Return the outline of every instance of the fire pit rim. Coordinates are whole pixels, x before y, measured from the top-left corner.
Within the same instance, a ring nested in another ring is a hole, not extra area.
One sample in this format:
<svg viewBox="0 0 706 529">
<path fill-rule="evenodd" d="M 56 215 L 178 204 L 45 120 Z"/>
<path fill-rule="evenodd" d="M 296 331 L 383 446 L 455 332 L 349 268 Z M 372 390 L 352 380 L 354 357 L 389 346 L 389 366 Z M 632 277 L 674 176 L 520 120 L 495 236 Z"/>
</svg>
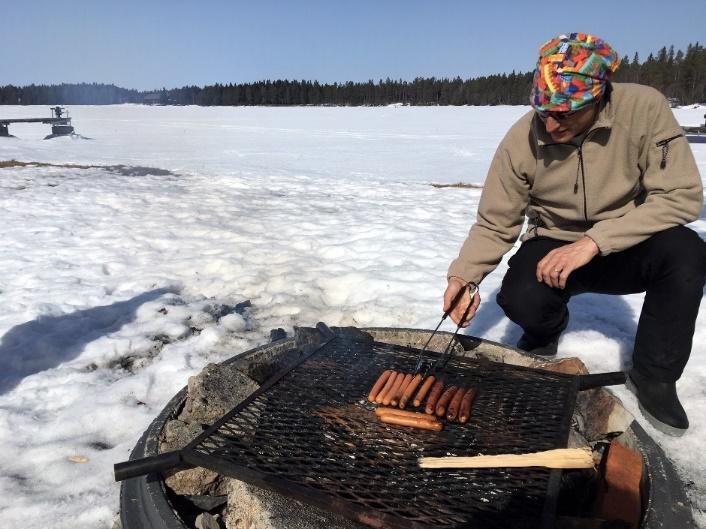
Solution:
<svg viewBox="0 0 706 529">
<path fill-rule="evenodd" d="M 657 444 L 634 419 L 626 428 L 622 436 L 632 448 L 639 450 L 643 454 L 649 485 L 644 517 L 640 529 L 655 529 L 667 526 L 696 528 L 683 488 L 683 484 L 672 463 Z M 170 501 L 162 475 L 152 474 L 124 481 L 121 486 L 120 501 L 120 518 L 123 529 L 150 527 L 157 529 L 188 529 Z M 166 422 L 177 415 L 187 398 L 187 387 L 184 387 L 172 398 L 141 436 L 131 454 L 130 460 L 159 454 L 159 437 Z M 474 349 L 481 346 L 497 348 L 501 361 L 514 360 L 523 366 L 539 358 L 548 364 L 559 362 L 531 355 L 507 345 L 464 334 L 460 340 L 465 350 L 459 353 L 465 356 L 475 356 Z M 250 364 L 266 358 L 271 360 L 296 346 L 296 338 L 288 337 L 271 342 L 236 355 L 220 363 L 224 366 L 248 360 Z M 414 335 L 421 341 L 426 340 L 432 331 L 422 329 L 371 327 L 357 330 L 369 333 L 378 341 L 384 341 L 384 336 Z M 440 337 L 448 339 L 452 333 L 439 332 Z M 674 505 L 682 505 L 677 510 Z M 609 391 L 604 388 L 598 391 Z"/>
</svg>

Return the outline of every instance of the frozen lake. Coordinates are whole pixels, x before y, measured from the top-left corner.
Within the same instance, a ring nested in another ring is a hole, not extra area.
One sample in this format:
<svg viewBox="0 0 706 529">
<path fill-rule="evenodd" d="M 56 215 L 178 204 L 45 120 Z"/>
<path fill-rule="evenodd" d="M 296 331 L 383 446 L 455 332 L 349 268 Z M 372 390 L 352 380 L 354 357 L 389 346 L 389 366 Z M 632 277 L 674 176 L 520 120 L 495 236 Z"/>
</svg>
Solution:
<svg viewBox="0 0 706 529">
<path fill-rule="evenodd" d="M 112 464 L 126 459 L 142 431 L 175 393 L 207 363 L 219 361 L 268 341 L 270 329 L 314 324 L 434 328 L 440 317 L 446 270 L 475 218 L 480 189 L 431 187 L 429 183 L 483 183 L 493 152 L 506 131 L 529 107 L 391 107 L 373 108 L 151 107 L 125 106 L 69 107 L 77 133 L 93 140 L 62 138 L 42 142 L 47 125 L 10 125 L 14 138 L 0 138 L 0 162 L 10 160 L 56 164 L 145 166 L 167 170 L 173 174 L 130 176 L 103 169 L 46 166 L 0 168 L 0 204 L 4 234 L 0 254 L 0 359 L 0 526 L 110 529 L 117 514 L 119 485 L 113 482 Z M 643 295 L 617 297 L 582 295 L 571 301 L 572 320 L 559 345 L 559 356 L 579 356 L 594 373 L 627 367 Z M 706 304 L 699 315 L 691 360 L 678 387 L 693 426 L 682 439 L 667 438 L 642 420 L 634 397 L 622 387 L 614 391 L 673 460 L 688 483 L 698 522 L 706 527 L 706 460 L 700 456 L 706 430 Z M 521 331 L 506 320 L 493 300 L 506 267 L 506 259 L 481 285 L 482 307 L 467 333 L 514 345 Z M 49 116 L 48 107 L 0 107 L 0 118 Z M 681 125 L 702 124 L 705 107 L 675 109 Z M 706 144 L 692 145 L 703 178 L 706 174 Z M 247 298 L 253 305 L 244 315 L 222 313 Z M 706 240 L 706 218 L 691 224 Z"/>
</svg>

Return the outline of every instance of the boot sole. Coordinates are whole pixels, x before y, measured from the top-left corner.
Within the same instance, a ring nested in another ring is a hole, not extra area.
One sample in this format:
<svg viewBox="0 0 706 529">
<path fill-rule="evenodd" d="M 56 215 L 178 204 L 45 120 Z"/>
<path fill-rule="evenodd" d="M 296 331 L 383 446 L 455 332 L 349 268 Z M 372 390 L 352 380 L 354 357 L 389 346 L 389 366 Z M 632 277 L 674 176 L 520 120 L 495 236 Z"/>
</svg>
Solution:
<svg viewBox="0 0 706 529">
<path fill-rule="evenodd" d="M 659 431 L 667 435 L 675 437 L 681 437 L 686 433 L 687 429 L 677 428 L 666 424 L 655 417 L 646 410 L 639 401 L 637 387 L 628 375 L 625 385 L 637 398 L 639 408 L 642 413 L 649 423 Z"/>
</svg>

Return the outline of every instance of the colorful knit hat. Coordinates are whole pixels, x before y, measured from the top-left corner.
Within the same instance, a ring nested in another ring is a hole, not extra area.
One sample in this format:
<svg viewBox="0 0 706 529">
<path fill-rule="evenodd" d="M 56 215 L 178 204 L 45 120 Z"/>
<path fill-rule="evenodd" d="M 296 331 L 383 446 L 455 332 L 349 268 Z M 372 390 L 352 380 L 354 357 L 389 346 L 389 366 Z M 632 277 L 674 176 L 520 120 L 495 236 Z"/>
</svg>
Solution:
<svg viewBox="0 0 706 529">
<path fill-rule="evenodd" d="M 608 43 L 599 38 L 583 33 L 572 33 L 567 35 L 562 35 L 547 42 L 540 48 L 540 55 L 534 75 L 533 85 L 530 97 L 530 103 L 536 110 L 546 112 L 568 112 L 577 110 L 601 97 L 612 74 L 617 68 L 621 59 Z"/>
</svg>

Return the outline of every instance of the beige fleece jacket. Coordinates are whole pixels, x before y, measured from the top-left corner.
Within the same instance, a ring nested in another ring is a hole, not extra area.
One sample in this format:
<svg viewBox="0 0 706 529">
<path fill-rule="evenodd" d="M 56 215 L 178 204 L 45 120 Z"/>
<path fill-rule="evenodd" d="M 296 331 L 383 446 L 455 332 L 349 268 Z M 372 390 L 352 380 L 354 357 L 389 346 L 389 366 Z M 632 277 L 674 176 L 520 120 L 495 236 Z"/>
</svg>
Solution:
<svg viewBox="0 0 706 529">
<path fill-rule="evenodd" d="M 553 143 L 535 112 L 531 111 L 512 126 L 495 153 L 485 183 L 476 219 L 457 257 L 450 265 L 447 275 L 478 283 L 494 269 L 519 236 L 526 216 L 528 227 L 521 240 L 542 236 L 572 242 L 586 235 L 595 241 L 602 255 L 624 250 L 667 228 L 688 223 L 698 218 L 704 202 L 701 178 L 690 147 L 665 98 L 656 90 L 643 85 L 614 83 L 605 96 L 597 118 L 580 145 Z"/>
</svg>

